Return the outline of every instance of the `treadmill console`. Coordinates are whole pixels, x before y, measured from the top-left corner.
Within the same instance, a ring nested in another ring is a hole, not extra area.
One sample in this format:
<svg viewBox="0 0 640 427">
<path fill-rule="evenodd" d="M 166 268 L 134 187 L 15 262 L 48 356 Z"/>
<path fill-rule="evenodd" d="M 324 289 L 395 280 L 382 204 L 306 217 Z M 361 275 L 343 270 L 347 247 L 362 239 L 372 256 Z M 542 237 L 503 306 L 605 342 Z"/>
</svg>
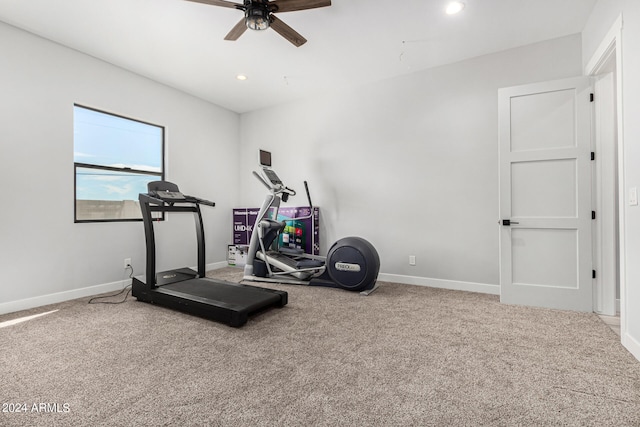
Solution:
<svg viewBox="0 0 640 427">
<path fill-rule="evenodd" d="M 170 201 L 168 202 L 177 201 L 182 201 L 186 200 L 186 199 L 185 195 L 178 191 L 158 191 L 156 192 L 152 192 L 151 195 L 160 199 L 164 201 Z"/>
<path fill-rule="evenodd" d="M 183 194 L 176 184 L 166 181 L 156 181 L 148 183 L 148 193 L 146 194 L 140 193 L 139 198 L 140 201 L 157 205 L 161 202 L 172 206 L 176 203 L 181 204 L 201 204 L 211 206 L 215 206 L 215 203 L 207 200 L 192 196 Z"/>
</svg>

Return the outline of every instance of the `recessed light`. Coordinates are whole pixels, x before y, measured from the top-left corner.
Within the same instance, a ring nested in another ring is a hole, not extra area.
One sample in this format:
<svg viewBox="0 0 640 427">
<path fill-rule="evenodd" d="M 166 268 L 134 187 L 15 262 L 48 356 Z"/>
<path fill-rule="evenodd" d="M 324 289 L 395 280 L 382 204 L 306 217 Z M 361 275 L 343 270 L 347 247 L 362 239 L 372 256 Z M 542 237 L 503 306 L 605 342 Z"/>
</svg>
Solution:
<svg viewBox="0 0 640 427">
<path fill-rule="evenodd" d="M 242 81 L 244 81 L 248 79 L 248 77 L 246 75 L 240 74 L 236 76 L 236 79 Z"/>
<path fill-rule="evenodd" d="M 465 5 L 463 2 L 457 1 L 452 1 L 447 5 L 446 9 L 446 13 L 450 15 L 456 14 L 460 12 L 464 9 Z"/>
</svg>

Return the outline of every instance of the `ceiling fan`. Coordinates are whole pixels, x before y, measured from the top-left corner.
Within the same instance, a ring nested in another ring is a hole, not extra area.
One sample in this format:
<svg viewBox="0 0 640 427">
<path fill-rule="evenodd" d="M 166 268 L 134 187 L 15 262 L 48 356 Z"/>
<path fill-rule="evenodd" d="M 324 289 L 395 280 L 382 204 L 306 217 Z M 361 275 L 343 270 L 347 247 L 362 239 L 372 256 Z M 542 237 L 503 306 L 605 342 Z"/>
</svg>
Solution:
<svg viewBox="0 0 640 427">
<path fill-rule="evenodd" d="M 254 30 L 265 30 L 271 27 L 278 33 L 297 47 L 302 45 L 308 41 L 306 39 L 274 15 L 276 13 L 287 12 L 331 6 L 331 0 L 244 0 L 243 4 L 233 2 L 225 0 L 187 0 L 194 2 L 202 3 L 215 6 L 233 8 L 244 11 L 245 17 L 233 27 L 229 33 L 225 36 L 225 40 L 236 40 L 245 32 L 247 28 Z"/>
</svg>

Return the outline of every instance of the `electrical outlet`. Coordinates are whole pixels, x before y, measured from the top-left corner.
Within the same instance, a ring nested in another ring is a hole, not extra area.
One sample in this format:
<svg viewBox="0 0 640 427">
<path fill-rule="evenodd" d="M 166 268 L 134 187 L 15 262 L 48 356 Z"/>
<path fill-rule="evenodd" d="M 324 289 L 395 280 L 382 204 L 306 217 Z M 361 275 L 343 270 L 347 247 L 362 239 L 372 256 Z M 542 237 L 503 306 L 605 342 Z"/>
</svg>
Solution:
<svg viewBox="0 0 640 427">
<path fill-rule="evenodd" d="M 416 264 L 416 257 L 414 255 L 410 255 L 412 256 L 409 256 L 409 265 L 415 266 Z"/>
<path fill-rule="evenodd" d="M 629 205 L 632 206 L 638 206 L 638 194 L 637 187 L 631 187 L 629 191 Z"/>
<path fill-rule="evenodd" d="M 124 261 L 124 267 L 125 269 L 133 265 L 131 263 L 131 258 L 125 258 Z"/>
</svg>

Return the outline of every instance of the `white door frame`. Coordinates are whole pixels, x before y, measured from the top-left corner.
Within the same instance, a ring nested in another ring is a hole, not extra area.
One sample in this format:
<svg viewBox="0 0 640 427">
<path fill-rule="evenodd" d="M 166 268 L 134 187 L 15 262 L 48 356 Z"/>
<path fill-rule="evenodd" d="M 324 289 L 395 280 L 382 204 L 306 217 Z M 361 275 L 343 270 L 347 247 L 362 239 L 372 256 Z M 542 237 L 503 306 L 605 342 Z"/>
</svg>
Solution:
<svg viewBox="0 0 640 427">
<path fill-rule="evenodd" d="M 622 75 L 622 51 L 621 47 L 623 19 L 621 14 L 600 44 L 585 68 L 585 75 L 594 76 L 602 73 L 611 60 L 615 57 L 615 84 L 617 117 L 616 121 L 617 133 L 617 148 L 618 154 L 617 158 L 618 198 L 618 216 L 619 230 L 618 239 L 619 263 L 620 301 L 621 334 L 623 338 L 627 329 L 626 318 L 626 269 L 625 262 L 626 258 L 625 233 L 625 201 L 624 158 L 623 112 L 622 93 L 623 80 Z M 601 283 L 604 289 L 605 298 L 615 297 L 615 283 Z M 602 301 L 603 306 L 611 305 L 611 301 Z M 598 197 L 599 204 L 604 197 Z M 602 210 L 602 206 L 597 206 L 598 210 Z M 600 262 L 596 257 L 595 263 Z"/>
<path fill-rule="evenodd" d="M 592 133 L 595 145 L 595 155 L 593 179 L 593 209 L 596 214 L 593 224 L 593 267 L 596 272 L 594 280 L 594 312 L 614 317 L 618 311 L 616 301 L 617 297 L 618 277 L 618 216 L 617 161 L 616 116 L 615 93 L 616 89 L 614 74 L 609 67 L 616 67 L 610 64 L 606 72 L 594 78 L 595 103 L 593 105 Z M 615 62 L 615 55 L 610 59 Z"/>
</svg>

